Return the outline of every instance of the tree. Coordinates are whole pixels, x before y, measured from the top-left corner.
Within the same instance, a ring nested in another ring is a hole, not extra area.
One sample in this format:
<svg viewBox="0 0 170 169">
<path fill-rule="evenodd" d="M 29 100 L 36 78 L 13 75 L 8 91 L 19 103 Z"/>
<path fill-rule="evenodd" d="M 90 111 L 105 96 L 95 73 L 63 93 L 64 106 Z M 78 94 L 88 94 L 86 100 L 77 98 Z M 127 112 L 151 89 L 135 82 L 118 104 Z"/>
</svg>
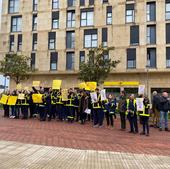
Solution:
<svg viewBox="0 0 170 169">
<path fill-rule="evenodd" d="M 94 81 L 98 83 L 96 84 L 100 84 L 103 83 L 106 78 L 107 78 L 109 74 L 112 70 L 112 69 L 116 67 L 119 62 L 120 64 L 120 61 L 118 60 L 112 60 L 108 58 L 105 58 L 105 57 L 108 53 L 110 50 L 114 50 L 114 47 L 102 48 L 104 47 L 100 46 L 97 48 L 91 49 L 89 50 L 89 54 L 87 55 L 88 59 L 87 62 L 84 62 L 80 64 L 80 68 L 79 79 L 86 82 L 90 81 Z M 110 58 L 112 58 L 111 56 Z"/>
<path fill-rule="evenodd" d="M 6 76 L 8 76 L 16 82 L 16 84 L 18 84 L 22 81 L 29 78 L 28 74 L 30 71 L 31 70 L 29 65 L 28 65 L 30 58 L 26 56 L 14 54 L 6 54 L 6 55 L 3 60 L 0 61 L 0 72 L 4 74 Z"/>
</svg>

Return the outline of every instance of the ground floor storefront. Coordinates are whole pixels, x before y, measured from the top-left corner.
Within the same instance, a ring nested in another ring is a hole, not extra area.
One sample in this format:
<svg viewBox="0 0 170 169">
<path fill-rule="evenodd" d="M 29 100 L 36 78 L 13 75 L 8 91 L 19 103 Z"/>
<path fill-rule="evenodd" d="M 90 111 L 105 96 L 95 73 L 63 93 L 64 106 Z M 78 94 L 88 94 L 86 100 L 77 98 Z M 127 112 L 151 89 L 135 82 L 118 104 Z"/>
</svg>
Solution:
<svg viewBox="0 0 170 169">
<path fill-rule="evenodd" d="M 151 93 L 155 90 L 159 93 L 160 93 L 164 90 L 168 91 L 170 94 L 170 73 L 162 72 L 138 73 L 127 72 L 125 73 L 111 73 L 105 81 L 106 83 L 102 84 L 99 88 L 106 88 L 108 93 L 109 92 L 113 92 L 118 95 L 119 94 L 121 90 L 125 90 L 128 94 L 132 93 L 137 94 L 138 92 L 138 86 L 141 85 L 145 85 L 145 93 L 151 97 Z M 31 75 L 29 79 L 22 83 L 23 88 L 24 87 L 31 87 L 33 81 L 40 81 L 42 86 L 47 87 L 51 87 L 52 85 L 52 81 L 56 79 L 58 79 L 62 80 L 62 88 L 78 88 L 80 82 L 81 82 L 78 78 L 78 74 L 76 73 L 61 73 L 57 74 L 53 73 L 42 73 L 40 74 Z M 10 89 L 12 89 L 16 88 L 16 84 L 11 80 Z"/>
</svg>

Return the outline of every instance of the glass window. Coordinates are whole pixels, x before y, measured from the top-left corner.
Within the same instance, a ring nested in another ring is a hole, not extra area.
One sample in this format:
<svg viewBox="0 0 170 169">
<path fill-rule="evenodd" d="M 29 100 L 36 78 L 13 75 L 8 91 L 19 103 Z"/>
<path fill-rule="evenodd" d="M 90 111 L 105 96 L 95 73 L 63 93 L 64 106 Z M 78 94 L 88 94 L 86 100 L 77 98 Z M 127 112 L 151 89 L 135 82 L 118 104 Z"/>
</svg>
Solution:
<svg viewBox="0 0 170 169">
<path fill-rule="evenodd" d="M 9 0 L 9 4 L 8 9 L 9 9 L 9 13 L 15 13 L 19 12 L 19 0 Z"/>
<path fill-rule="evenodd" d="M 35 66 L 36 54 L 35 53 L 31 53 L 31 63 L 30 64 L 31 70 L 35 70 Z"/>
<path fill-rule="evenodd" d="M 170 47 L 167 47 L 166 50 L 166 67 L 169 68 L 170 68 Z"/>
<path fill-rule="evenodd" d="M 73 70 L 74 68 L 74 52 L 67 52 L 66 57 L 66 70 Z"/>
<path fill-rule="evenodd" d="M 70 28 L 76 27 L 75 26 L 75 11 L 68 11 L 67 14 L 67 27 Z"/>
<path fill-rule="evenodd" d="M 76 0 L 67 0 L 68 7 L 71 7 L 76 5 Z"/>
<path fill-rule="evenodd" d="M 93 29 L 95 30 L 91 29 L 93 30 L 85 30 L 84 35 L 84 47 L 86 48 L 97 47 L 98 45 L 98 43 L 97 30 Z"/>
<path fill-rule="evenodd" d="M 133 45 L 138 45 L 139 43 L 139 26 L 137 25 L 133 26 L 130 26 L 130 44 Z"/>
<path fill-rule="evenodd" d="M 147 43 L 150 44 L 155 44 L 156 42 L 156 26 L 154 25 L 150 26 L 152 25 L 148 26 L 147 27 Z"/>
<path fill-rule="evenodd" d="M 84 11 L 82 12 L 81 13 L 81 26 L 92 26 L 94 23 L 93 24 L 94 20 L 94 12 L 92 11 L 87 12 L 89 11 Z"/>
<path fill-rule="evenodd" d="M 55 49 L 56 39 L 56 32 L 49 32 L 48 37 L 48 47 L 50 50 L 54 50 Z"/>
<path fill-rule="evenodd" d="M 136 68 L 136 49 L 130 48 L 131 49 L 127 49 L 127 68 L 129 69 Z"/>
<path fill-rule="evenodd" d="M 170 18 L 170 1 L 168 1 L 170 0 L 166 1 L 166 20 L 169 20 Z"/>
<path fill-rule="evenodd" d="M 50 61 L 50 70 L 57 70 L 58 54 L 57 52 L 51 52 Z"/>
<path fill-rule="evenodd" d="M 75 48 L 75 32 L 73 31 L 68 31 L 66 34 L 66 47 L 70 49 Z"/>
<path fill-rule="evenodd" d="M 37 11 L 38 7 L 38 0 L 33 0 L 33 11 Z"/>
<path fill-rule="evenodd" d="M 57 12 L 52 12 L 52 29 L 58 29 L 59 27 L 59 11 L 55 11 Z"/>
<path fill-rule="evenodd" d="M 59 0 L 52 0 L 52 9 L 58 9 L 59 7 Z"/>
<path fill-rule="evenodd" d="M 9 51 L 12 52 L 14 51 L 14 35 L 10 35 L 9 40 L 10 41 L 9 46 Z"/>
<path fill-rule="evenodd" d="M 148 48 L 147 51 L 147 65 L 151 68 L 156 68 L 156 48 Z"/>
<path fill-rule="evenodd" d="M 12 16 L 11 19 L 11 31 L 14 32 L 20 32 L 22 29 L 22 17 L 20 16 Z"/>
<path fill-rule="evenodd" d="M 148 2 L 147 5 L 147 21 L 155 21 L 156 19 L 156 6 L 155 2 Z"/>
<path fill-rule="evenodd" d="M 37 33 L 34 33 L 33 35 L 33 39 L 32 50 L 35 51 L 37 50 Z"/>
<path fill-rule="evenodd" d="M 35 31 L 37 30 L 37 14 L 35 15 L 33 15 L 33 21 L 32 30 Z"/>
<path fill-rule="evenodd" d="M 17 50 L 20 51 L 22 50 L 22 34 L 18 34 L 18 41 Z"/>
<path fill-rule="evenodd" d="M 126 7 L 126 23 L 131 23 L 135 21 L 135 15 L 134 4 L 127 4 Z"/>
</svg>

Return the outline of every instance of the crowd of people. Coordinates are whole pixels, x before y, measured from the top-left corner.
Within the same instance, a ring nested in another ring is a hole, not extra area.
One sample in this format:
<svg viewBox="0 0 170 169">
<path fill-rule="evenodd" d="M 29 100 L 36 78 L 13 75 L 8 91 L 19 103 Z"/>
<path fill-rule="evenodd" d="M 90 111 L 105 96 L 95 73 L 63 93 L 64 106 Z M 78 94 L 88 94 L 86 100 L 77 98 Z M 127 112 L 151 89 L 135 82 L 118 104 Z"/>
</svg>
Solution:
<svg viewBox="0 0 170 169">
<path fill-rule="evenodd" d="M 66 121 L 69 123 L 78 122 L 82 124 L 82 125 L 89 121 L 93 124 L 93 127 L 97 128 L 103 128 L 105 118 L 107 127 L 112 128 L 114 127 L 114 122 L 115 118 L 120 119 L 120 129 L 123 131 L 127 130 L 126 124 L 128 119 L 130 128 L 129 133 L 133 133 L 135 134 L 139 133 L 139 125 L 143 125 L 143 129 L 139 134 L 149 136 L 149 128 L 152 126 L 159 129 L 161 132 L 164 128 L 165 131 L 169 131 L 168 126 L 168 113 L 170 109 L 170 105 L 167 92 L 163 92 L 160 96 L 155 90 L 153 93 L 153 98 L 151 103 L 148 97 L 143 95 L 139 95 L 138 98 L 143 98 L 143 110 L 138 111 L 137 106 L 136 99 L 134 94 L 131 94 L 128 98 L 125 91 L 121 91 L 119 98 L 116 98 L 113 93 L 108 93 L 106 99 L 102 101 L 100 90 L 96 87 L 97 100 L 94 102 L 92 102 L 90 91 L 82 90 L 78 89 L 76 90 L 71 88 L 68 90 L 68 94 L 67 99 L 62 99 L 62 90 L 53 90 L 50 88 L 41 88 L 37 89 L 33 86 L 32 91 L 24 90 L 15 90 L 11 93 L 8 91 L 4 93 L 7 96 L 17 96 L 20 94 L 25 94 L 23 99 L 18 98 L 15 105 L 9 105 L 7 100 L 6 104 L 3 104 L 4 112 L 4 117 L 15 118 L 17 119 L 22 118 L 22 119 L 37 118 L 41 121 L 49 121 L 57 119 L 59 121 Z M 34 94 L 42 94 L 42 103 L 35 103 L 33 99 Z M 120 115 L 120 118 L 116 117 Z"/>
</svg>

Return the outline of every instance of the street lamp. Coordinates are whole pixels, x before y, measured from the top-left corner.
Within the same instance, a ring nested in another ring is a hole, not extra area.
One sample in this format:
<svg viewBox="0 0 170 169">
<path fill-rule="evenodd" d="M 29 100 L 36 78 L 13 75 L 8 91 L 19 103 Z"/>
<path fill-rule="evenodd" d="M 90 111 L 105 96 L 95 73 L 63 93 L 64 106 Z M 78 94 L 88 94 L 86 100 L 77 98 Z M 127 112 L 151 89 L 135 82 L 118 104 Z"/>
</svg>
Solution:
<svg viewBox="0 0 170 169">
<path fill-rule="evenodd" d="M 146 80 L 147 84 L 146 82 L 147 95 L 149 98 L 149 65 L 148 64 L 145 66 L 147 75 Z"/>
</svg>

